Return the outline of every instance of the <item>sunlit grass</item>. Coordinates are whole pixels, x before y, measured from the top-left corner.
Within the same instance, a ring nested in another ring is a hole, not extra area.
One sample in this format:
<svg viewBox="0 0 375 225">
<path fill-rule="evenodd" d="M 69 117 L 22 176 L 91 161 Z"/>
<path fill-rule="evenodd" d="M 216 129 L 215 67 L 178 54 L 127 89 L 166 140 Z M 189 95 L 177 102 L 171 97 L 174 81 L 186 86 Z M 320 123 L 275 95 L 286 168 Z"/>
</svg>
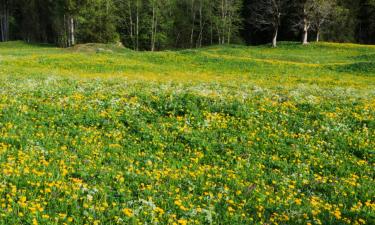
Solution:
<svg viewBox="0 0 375 225">
<path fill-rule="evenodd" d="M 0 43 L 0 224 L 333 224 L 371 224 L 374 220 L 374 203 L 375 96 L 374 47 L 361 45 L 322 43 L 304 46 L 294 43 L 283 43 L 276 50 L 265 46 L 250 47 L 231 45 L 189 50 L 156 52 L 136 52 L 113 45 L 91 44 L 68 49 L 60 49 L 50 46 L 30 45 L 20 42 Z"/>
</svg>

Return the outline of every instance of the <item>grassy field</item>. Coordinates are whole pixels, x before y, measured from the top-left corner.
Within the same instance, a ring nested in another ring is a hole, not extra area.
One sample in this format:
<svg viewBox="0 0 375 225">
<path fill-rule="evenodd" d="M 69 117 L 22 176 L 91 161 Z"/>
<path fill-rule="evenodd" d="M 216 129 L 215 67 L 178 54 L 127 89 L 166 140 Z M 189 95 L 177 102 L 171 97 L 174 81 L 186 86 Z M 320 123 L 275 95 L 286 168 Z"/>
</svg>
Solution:
<svg viewBox="0 0 375 225">
<path fill-rule="evenodd" d="M 232 46 L 217 46 L 196 50 L 168 51 L 154 53 L 133 51 L 110 45 L 83 45 L 70 49 L 60 49 L 48 46 L 27 45 L 21 42 L 0 43 L 0 224 L 283 224 L 375 224 L 375 46 L 324 43 L 302 46 L 296 43 L 282 43 L 279 48 Z"/>
</svg>

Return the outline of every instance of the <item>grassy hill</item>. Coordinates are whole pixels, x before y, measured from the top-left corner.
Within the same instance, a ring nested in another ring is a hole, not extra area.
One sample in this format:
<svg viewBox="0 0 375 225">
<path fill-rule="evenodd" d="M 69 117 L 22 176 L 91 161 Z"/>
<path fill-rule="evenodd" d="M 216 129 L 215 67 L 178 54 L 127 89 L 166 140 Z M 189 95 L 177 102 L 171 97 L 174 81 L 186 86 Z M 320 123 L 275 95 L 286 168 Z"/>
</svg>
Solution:
<svg viewBox="0 0 375 225">
<path fill-rule="evenodd" d="M 62 49 L 44 45 L 30 45 L 20 42 L 0 43 L 0 224 L 211 224 L 372 224 L 375 217 L 374 185 L 375 113 L 375 46 L 325 43 L 302 46 L 296 43 L 282 43 L 276 50 L 266 46 L 248 47 L 232 45 L 189 50 L 154 52 L 135 52 L 120 46 L 91 44 Z"/>
</svg>

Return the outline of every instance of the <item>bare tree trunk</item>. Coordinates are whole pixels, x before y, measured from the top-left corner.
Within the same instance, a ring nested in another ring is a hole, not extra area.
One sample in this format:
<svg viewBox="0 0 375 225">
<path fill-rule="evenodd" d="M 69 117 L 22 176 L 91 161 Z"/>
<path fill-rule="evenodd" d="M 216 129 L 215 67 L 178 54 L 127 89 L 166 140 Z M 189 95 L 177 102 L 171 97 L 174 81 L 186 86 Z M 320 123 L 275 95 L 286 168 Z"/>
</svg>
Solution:
<svg viewBox="0 0 375 225">
<path fill-rule="evenodd" d="M 274 33 L 272 43 L 272 47 L 276 48 L 277 47 L 277 43 L 278 31 L 278 27 L 276 27 Z"/>
<path fill-rule="evenodd" d="M 2 0 L 1 2 L 0 19 L 0 41 L 5 41 L 5 28 L 4 24 L 5 20 L 5 4 Z"/>
<path fill-rule="evenodd" d="M 306 15 L 303 20 L 303 45 L 309 44 L 308 43 L 308 34 L 309 26 L 308 21 L 306 17 Z"/>
<path fill-rule="evenodd" d="M 63 18 L 63 31 L 61 33 L 61 43 L 64 48 L 67 47 L 68 47 L 69 43 L 68 44 L 68 39 L 66 19 L 66 15 L 64 13 Z"/>
<path fill-rule="evenodd" d="M 66 41 L 66 47 L 70 47 L 74 45 L 75 45 L 75 33 L 74 24 L 74 20 L 73 16 L 69 15 L 68 16 L 64 15 L 64 34 Z"/>
<path fill-rule="evenodd" d="M 137 0 L 136 5 L 137 3 L 136 10 L 136 49 L 138 52 L 139 48 L 139 0 Z"/>
<path fill-rule="evenodd" d="M 320 27 L 318 27 L 317 30 L 316 38 L 316 42 L 319 42 L 320 40 Z"/>
<path fill-rule="evenodd" d="M 191 49 L 193 47 L 194 39 L 194 35 L 195 23 L 195 19 L 196 17 L 194 5 L 195 1 L 193 0 L 191 0 L 191 5 L 192 21 L 192 25 L 190 39 L 190 45 Z"/>
<path fill-rule="evenodd" d="M 180 37 L 180 32 L 178 32 L 178 33 L 175 40 L 175 47 L 178 48 L 178 45 Z"/>
<path fill-rule="evenodd" d="M 153 44 L 154 42 L 153 46 L 154 44 L 153 51 L 155 51 L 155 49 L 157 38 L 157 33 L 158 19 L 157 14 L 155 15 L 155 19 L 154 34 L 154 39 Z"/>
<path fill-rule="evenodd" d="M 71 46 L 71 42 L 70 29 L 69 20 L 69 16 L 68 16 L 64 14 L 64 33 L 65 47 L 69 47 Z"/>
<path fill-rule="evenodd" d="M 229 8 L 230 7 L 229 4 L 231 4 L 227 2 L 227 0 L 226 1 L 226 8 L 227 20 L 226 18 L 227 22 L 227 44 L 230 44 L 231 39 L 232 25 L 232 16 L 231 12 Z"/>
<path fill-rule="evenodd" d="M 5 32 L 6 34 L 5 27 L 5 16 L 3 11 L 1 11 L 0 14 L 0 30 L 1 34 L 0 39 L 1 42 L 5 42 L 6 41 L 5 38 Z"/>
<path fill-rule="evenodd" d="M 218 43 L 221 44 L 221 30 L 216 23 L 216 28 L 218 35 Z"/>
<path fill-rule="evenodd" d="M 75 45 L 75 30 L 74 23 L 74 19 L 72 16 L 70 19 L 70 38 L 71 46 Z"/>
<path fill-rule="evenodd" d="M 4 0 L 0 6 L 1 6 L 0 13 L 0 33 L 1 33 L 0 37 L 0 41 L 5 42 L 9 40 L 9 8 L 8 1 L 6 0 Z"/>
<path fill-rule="evenodd" d="M 130 37 L 133 47 L 134 50 L 135 48 L 134 42 L 133 27 L 133 21 L 132 8 L 131 1 L 128 1 L 129 16 L 130 30 Z"/>
<path fill-rule="evenodd" d="M 231 34 L 232 30 L 231 32 L 232 25 L 231 27 L 232 23 L 231 20 L 231 16 L 229 13 L 229 22 L 227 26 L 228 26 L 228 28 L 227 32 L 228 30 L 227 35 L 227 44 L 230 44 L 231 38 Z"/>
<path fill-rule="evenodd" d="M 204 0 L 200 0 L 199 15 L 199 23 L 200 31 L 198 39 L 198 47 L 200 48 L 202 46 L 203 30 L 203 20 L 202 16 L 203 18 L 202 10 L 203 6 L 203 2 L 202 1 Z"/>
<path fill-rule="evenodd" d="M 211 19 L 210 24 L 210 43 L 212 46 L 213 42 L 213 23 Z"/>
<path fill-rule="evenodd" d="M 306 24 L 304 25 L 303 34 L 303 43 L 304 45 L 308 44 L 308 28 Z"/>
<path fill-rule="evenodd" d="M 226 31 L 225 33 L 226 25 L 226 11 L 225 13 L 226 5 L 226 0 L 222 0 L 221 3 L 221 14 L 222 22 L 221 37 L 222 35 L 221 39 L 221 43 L 219 44 L 224 44 L 225 42 L 225 35 Z"/>
<path fill-rule="evenodd" d="M 155 19 L 155 2 L 153 2 L 152 9 L 152 19 L 151 34 L 151 51 L 154 51 L 155 47 L 154 39 L 155 33 L 154 35 Z"/>
</svg>

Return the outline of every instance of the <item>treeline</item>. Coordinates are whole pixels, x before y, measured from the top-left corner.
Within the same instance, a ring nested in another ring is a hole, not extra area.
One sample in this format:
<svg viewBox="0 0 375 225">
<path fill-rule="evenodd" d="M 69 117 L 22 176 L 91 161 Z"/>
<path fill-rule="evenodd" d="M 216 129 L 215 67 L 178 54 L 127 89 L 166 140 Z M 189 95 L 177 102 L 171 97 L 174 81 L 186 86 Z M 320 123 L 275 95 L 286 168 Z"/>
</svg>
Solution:
<svg viewBox="0 0 375 225">
<path fill-rule="evenodd" d="M 375 0 L 0 0 L 0 41 L 17 40 L 24 40 L 28 42 L 53 43 L 59 46 L 68 47 L 77 43 L 98 42 L 122 42 L 125 46 L 138 50 L 158 50 L 172 48 L 192 48 L 215 44 L 238 43 L 259 44 L 272 42 L 275 47 L 278 40 L 299 40 L 303 43 L 320 40 L 346 42 L 375 43 Z"/>
</svg>

